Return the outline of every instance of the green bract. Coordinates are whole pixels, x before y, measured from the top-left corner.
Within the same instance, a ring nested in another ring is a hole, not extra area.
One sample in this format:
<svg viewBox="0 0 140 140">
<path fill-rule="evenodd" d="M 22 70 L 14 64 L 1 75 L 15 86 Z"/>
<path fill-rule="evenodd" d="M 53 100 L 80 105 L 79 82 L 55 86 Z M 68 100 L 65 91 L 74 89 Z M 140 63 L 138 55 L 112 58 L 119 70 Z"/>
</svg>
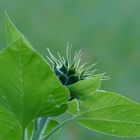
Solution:
<svg viewBox="0 0 140 140">
<path fill-rule="evenodd" d="M 29 42 L 16 28 L 6 15 L 6 29 L 8 46 L 0 52 L 0 140 L 46 140 L 64 125 L 72 121 L 78 122 L 79 124 L 88 128 L 102 133 L 120 136 L 140 136 L 140 105 L 129 99 L 115 93 L 100 90 L 101 80 L 104 78 L 102 74 L 93 74 L 94 70 L 89 71 L 90 67 L 84 69 L 84 65 L 79 66 L 80 53 L 75 56 L 74 60 L 70 63 L 71 59 L 67 51 L 67 56 L 66 60 L 59 55 L 60 60 L 58 60 L 50 53 L 53 64 L 53 70 L 48 64 L 44 58 L 34 50 L 32 46 Z M 62 114 L 67 111 L 73 116 L 63 122 L 59 122 L 57 116 Z"/>
<path fill-rule="evenodd" d="M 68 88 L 70 92 L 72 97 L 75 98 L 82 100 L 85 100 L 86 99 L 96 91 L 100 88 L 100 86 L 102 75 L 97 75 L 93 77 L 85 80 L 82 80 L 69 86 L 68 87 Z"/>
</svg>

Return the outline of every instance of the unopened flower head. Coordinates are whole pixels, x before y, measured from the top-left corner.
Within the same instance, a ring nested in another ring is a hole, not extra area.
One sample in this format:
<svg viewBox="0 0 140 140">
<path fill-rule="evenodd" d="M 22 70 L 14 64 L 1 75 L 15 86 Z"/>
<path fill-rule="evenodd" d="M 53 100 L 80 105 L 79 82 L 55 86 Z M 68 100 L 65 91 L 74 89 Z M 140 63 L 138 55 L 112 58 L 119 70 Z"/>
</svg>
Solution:
<svg viewBox="0 0 140 140">
<path fill-rule="evenodd" d="M 58 57 L 59 58 L 54 57 L 54 56 L 50 51 L 48 48 L 49 56 L 47 56 L 47 57 L 53 65 L 53 69 L 55 73 L 59 78 L 63 85 L 67 86 L 75 83 L 81 80 L 83 80 L 94 76 L 95 74 L 96 69 L 93 70 L 93 68 L 96 64 L 96 63 L 89 66 L 85 63 L 81 65 L 81 63 L 80 65 L 81 59 L 82 51 L 76 52 L 75 53 L 74 57 L 72 58 L 71 50 L 71 46 L 67 45 L 66 56 L 66 57 L 61 56 L 59 52 L 57 53 Z"/>
</svg>

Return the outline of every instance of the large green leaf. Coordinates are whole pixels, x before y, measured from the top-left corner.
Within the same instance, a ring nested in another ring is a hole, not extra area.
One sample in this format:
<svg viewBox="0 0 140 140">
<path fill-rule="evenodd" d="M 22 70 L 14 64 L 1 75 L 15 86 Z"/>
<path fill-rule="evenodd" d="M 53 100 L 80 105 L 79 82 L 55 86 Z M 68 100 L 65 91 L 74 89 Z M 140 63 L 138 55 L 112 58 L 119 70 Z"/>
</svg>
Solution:
<svg viewBox="0 0 140 140">
<path fill-rule="evenodd" d="M 0 106 L 11 113 L 15 118 L 23 129 L 34 119 L 43 116 L 53 116 L 58 115 L 62 113 L 67 109 L 67 105 L 68 95 L 67 90 L 59 81 L 46 62 L 37 52 L 30 48 L 26 46 L 22 37 L 5 49 L 0 53 Z M 6 116 L 5 118 L 0 118 L 5 120 Z M 0 133 L 0 136 L 4 134 Z M 0 127 L 1 130 L 1 124 Z"/>
<path fill-rule="evenodd" d="M 22 134 L 22 130 L 15 116 L 11 113 L 5 109 L 0 106 L 0 140 L 20 140 Z"/>
<path fill-rule="evenodd" d="M 102 75 L 97 75 L 97 76 L 84 80 L 82 80 L 69 86 L 68 87 L 70 91 L 70 93 L 72 96 L 81 100 L 85 100 L 88 96 L 92 95 L 95 91 L 99 89 L 101 82 Z"/>
<path fill-rule="evenodd" d="M 7 43 L 9 44 L 15 41 L 20 38 L 23 38 L 24 42 L 28 47 L 32 47 L 32 45 L 30 43 L 25 37 L 16 27 L 12 22 L 8 16 L 7 12 L 5 15 L 6 15 L 5 21 L 6 29 L 6 33 Z"/>
<path fill-rule="evenodd" d="M 140 105 L 131 100 L 114 93 L 108 92 L 98 91 L 100 92 L 97 92 L 91 96 L 86 100 L 77 104 L 79 105 L 77 106 L 76 100 L 71 102 L 69 105 L 69 112 L 73 114 L 75 116 L 75 120 L 82 125 L 90 129 L 100 132 L 113 135 L 124 136 L 140 136 Z"/>
</svg>

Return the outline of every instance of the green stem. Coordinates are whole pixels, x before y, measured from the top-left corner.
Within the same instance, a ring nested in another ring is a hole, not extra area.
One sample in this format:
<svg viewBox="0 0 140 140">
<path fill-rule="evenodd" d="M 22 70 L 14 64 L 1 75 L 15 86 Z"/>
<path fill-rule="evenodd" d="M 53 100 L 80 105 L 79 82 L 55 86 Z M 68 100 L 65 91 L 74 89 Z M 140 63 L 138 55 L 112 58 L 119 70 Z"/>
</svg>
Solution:
<svg viewBox="0 0 140 140">
<path fill-rule="evenodd" d="M 33 135 L 32 140 L 39 140 L 43 130 L 44 130 L 45 125 L 47 121 L 47 118 L 41 118 L 40 120 L 36 120 L 35 125 L 35 129 Z"/>
<path fill-rule="evenodd" d="M 74 117 L 72 118 L 71 118 L 65 121 L 56 127 L 44 138 L 43 139 L 43 140 L 47 140 L 56 132 L 62 127 L 67 124 L 73 121 L 74 121 Z"/>
<path fill-rule="evenodd" d="M 26 127 L 24 135 L 25 136 L 25 140 L 28 140 L 28 129 Z"/>
</svg>

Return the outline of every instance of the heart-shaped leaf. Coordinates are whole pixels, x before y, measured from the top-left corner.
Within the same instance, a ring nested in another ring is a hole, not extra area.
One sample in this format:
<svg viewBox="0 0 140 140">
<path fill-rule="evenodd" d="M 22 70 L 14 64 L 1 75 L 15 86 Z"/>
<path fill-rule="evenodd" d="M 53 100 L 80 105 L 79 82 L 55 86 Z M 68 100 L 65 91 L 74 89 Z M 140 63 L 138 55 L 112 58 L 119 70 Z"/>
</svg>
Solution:
<svg viewBox="0 0 140 140">
<path fill-rule="evenodd" d="M 20 32 L 12 22 L 8 16 L 7 12 L 5 15 L 6 15 L 5 21 L 6 27 L 6 33 L 7 43 L 10 44 L 15 41 L 19 39 L 20 38 L 22 38 L 23 39 L 25 44 L 29 47 L 32 47 L 31 43 L 27 40 L 25 36 Z"/>
<path fill-rule="evenodd" d="M 0 140 L 20 140 L 22 135 L 22 129 L 18 121 L 15 116 L 12 112 L 10 112 L 1 106 L 0 107 Z"/>
<path fill-rule="evenodd" d="M 131 100 L 128 99 L 115 93 L 107 92 L 100 91 L 95 93 L 86 100 L 82 102 L 78 103 L 78 107 L 77 105 L 77 101 L 72 101 L 69 105 L 69 112 L 70 112 L 75 116 L 75 120 L 80 124 L 90 129 L 100 132 L 113 135 L 124 136 L 140 136 L 140 105 Z"/>
<path fill-rule="evenodd" d="M 67 103 L 68 96 L 66 88 L 64 88 L 52 71 L 44 59 L 32 49 L 28 47 L 25 45 L 23 40 L 19 39 L 1 52 L 0 57 L 0 78 L 1 76 L 0 85 L 0 105 L 7 109 L 9 111 L 13 113 L 17 118 L 22 126 L 27 126 L 28 123 L 33 119 L 37 117 L 44 116 L 52 116 L 60 114 L 65 111 L 67 107 L 66 103 Z"/>
</svg>

